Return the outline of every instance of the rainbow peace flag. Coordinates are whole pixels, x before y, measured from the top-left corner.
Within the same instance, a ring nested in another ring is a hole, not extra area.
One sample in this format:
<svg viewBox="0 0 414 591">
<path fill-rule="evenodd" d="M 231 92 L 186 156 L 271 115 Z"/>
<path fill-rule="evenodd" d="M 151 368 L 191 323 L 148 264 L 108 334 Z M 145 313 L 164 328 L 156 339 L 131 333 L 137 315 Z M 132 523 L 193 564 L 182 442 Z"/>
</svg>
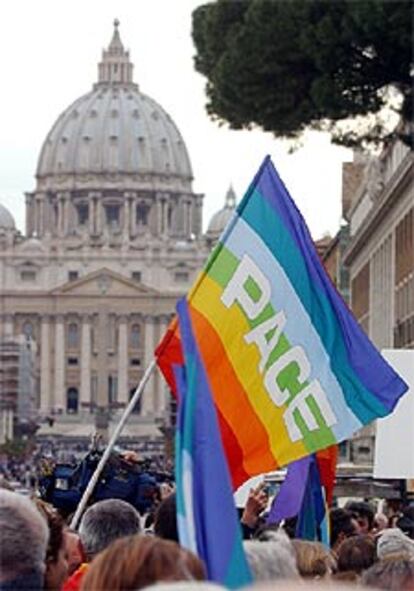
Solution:
<svg viewBox="0 0 414 591">
<path fill-rule="evenodd" d="M 184 298 L 177 306 L 185 364 L 176 368 L 176 380 L 179 396 L 175 448 L 175 469 L 177 516 L 177 522 L 180 544 L 200 557 L 205 563 L 208 580 L 217 582 L 229 589 L 236 589 L 252 582 L 252 576 L 243 550 L 241 529 L 234 501 L 229 471 L 224 452 L 214 405 L 207 378 L 194 336 L 188 309 L 188 304 Z"/>
<path fill-rule="evenodd" d="M 217 414 L 223 443 L 234 488 L 254 475 L 267 472 L 343 440 L 364 425 L 391 412 L 408 387 L 378 352 L 358 324 L 331 282 L 320 261 L 305 223 L 268 157 L 264 161 L 193 288 L 187 296 L 188 307 L 197 347 L 204 367 Z M 175 320 L 156 351 L 158 364 L 174 390 L 173 367 L 183 363 L 178 326 Z"/>
</svg>

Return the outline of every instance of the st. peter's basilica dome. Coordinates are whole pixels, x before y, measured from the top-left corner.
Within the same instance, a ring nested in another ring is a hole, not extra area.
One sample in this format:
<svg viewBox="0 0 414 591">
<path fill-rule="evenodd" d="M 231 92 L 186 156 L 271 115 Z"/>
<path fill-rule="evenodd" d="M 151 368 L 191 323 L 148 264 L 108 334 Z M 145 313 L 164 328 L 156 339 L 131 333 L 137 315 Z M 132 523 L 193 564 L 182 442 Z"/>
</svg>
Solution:
<svg viewBox="0 0 414 591">
<path fill-rule="evenodd" d="M 187 150 L 180 132 L 168 113 L 154 100 L 141 92 L 132 79 L 133 64 L 129 61 L 129 53 L 123 48 L 118 29 L 119 22 L 115 20 L 115 28 L 112 40 L 99 65 L 99 78 L 92 91 L 78 98 L 60 115 L 45 139 L 38 162 L 37 173 L 38 180 L 47 179 L 53 184 L 53 179 L 63 175 L 74 175 L 127 174 L 179 178 L 186 183 L 191 183 L 193 175 Z"/>
</svg>

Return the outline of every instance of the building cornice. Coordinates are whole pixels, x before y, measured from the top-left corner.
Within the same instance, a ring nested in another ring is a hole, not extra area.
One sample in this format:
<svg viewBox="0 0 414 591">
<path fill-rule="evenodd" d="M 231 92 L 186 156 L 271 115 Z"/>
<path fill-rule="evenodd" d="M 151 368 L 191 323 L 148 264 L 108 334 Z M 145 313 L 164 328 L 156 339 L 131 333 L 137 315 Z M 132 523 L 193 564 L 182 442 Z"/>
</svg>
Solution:
<svg viewBox="0 0 414 591">
<path fill-rule="evenodd" d="M 391 209 L 395 207 L 399 200 L 403 197 L 405 188 L 413 183 L 414 169 L 414 152 L 410 151 L 406 155 L 401 164 L 374 203 L 372 207 L 356 233 L 355 236 L 351 237 L 350 242 L 344 253 L 344 265 L 351 265 L 361 249 L 367 242 L 378 228 Z"/>
</svg>

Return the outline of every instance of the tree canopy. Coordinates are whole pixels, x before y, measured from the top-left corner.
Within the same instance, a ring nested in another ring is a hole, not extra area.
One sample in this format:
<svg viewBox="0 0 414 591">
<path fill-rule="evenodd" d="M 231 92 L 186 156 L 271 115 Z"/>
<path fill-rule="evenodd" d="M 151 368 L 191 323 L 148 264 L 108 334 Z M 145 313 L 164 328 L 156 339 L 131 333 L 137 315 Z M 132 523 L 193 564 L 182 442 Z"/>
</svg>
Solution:
<svg viewBox="0 0 414 591">
<path fill-rule="evenodd" d="M 193 13 L 193 38 L 196 49 L 195 68 L 207 78 L 207 111 L 212 117 L 237 129 L 258 126 L 280 137 L 297 138 L 306 129 L 329 129 L 337 143 L 350 146 L 363 146 L 380 142 L 390 136 L 390 130 L 380 117 L 384 107 L 392 104 L 402 122 L 397 131 L 406 143 L 410 143 L 410 134 L 407 130 L 412 122 L 413 111 L 412 0 L 219 0 L 199 7 Z M 337 124 L 352 119 L 359 124 L 349 129 Z"/>
</svg>

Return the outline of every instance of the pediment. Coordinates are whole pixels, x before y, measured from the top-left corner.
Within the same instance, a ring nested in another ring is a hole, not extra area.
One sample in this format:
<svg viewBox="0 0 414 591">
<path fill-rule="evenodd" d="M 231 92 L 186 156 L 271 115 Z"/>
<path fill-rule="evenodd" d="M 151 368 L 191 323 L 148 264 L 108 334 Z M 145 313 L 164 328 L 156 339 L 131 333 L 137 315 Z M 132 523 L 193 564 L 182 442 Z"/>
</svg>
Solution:
<svg viewBox="0 0 414 591">
<path fill-rule="evenodd" d="M 158 291 L 141 283 L 137 283 L 107 268 L 103 268 L 73 281 L 69 281 L 51 291 L 52 294 L 93 296 L 128 296 L 147 295 L 151 296 L 158 295 Z"/>
</svg>

